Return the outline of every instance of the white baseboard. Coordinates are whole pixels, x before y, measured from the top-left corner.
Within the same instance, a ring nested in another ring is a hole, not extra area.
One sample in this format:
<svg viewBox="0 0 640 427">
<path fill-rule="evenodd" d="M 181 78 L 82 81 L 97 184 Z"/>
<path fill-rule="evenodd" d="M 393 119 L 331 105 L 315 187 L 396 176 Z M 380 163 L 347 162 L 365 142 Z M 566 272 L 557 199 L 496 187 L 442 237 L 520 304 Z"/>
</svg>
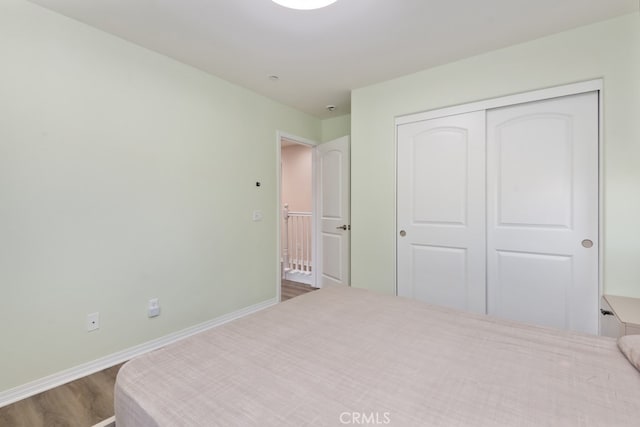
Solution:
<svg viewBox="0 0 640 427">
<path fill-rule="evenodd" d="M 99 423 L 92 426 L 93 427 L 114 427 L 115 425 L 115 416 L 113 416 Z"/>
<path fill-rule="evenodd" d="M 5 391 L 0 392 L 0 407 L 2 407 L 72 381 L 105 369 L 180 340 L 231 321 L 262 310 L 278 303 L 276 297 L 262 302 L 224 315 L 194 326 L 112 354 L 51 375 Z"/>
<path fill-rule="evenodd" d="M 285 270 L 284 278 L 287 280 L 293 281 L 310 285 L 313 285 L 313 280 L 311 272 L 305 272 L 297 270 Z"/>
</svg>

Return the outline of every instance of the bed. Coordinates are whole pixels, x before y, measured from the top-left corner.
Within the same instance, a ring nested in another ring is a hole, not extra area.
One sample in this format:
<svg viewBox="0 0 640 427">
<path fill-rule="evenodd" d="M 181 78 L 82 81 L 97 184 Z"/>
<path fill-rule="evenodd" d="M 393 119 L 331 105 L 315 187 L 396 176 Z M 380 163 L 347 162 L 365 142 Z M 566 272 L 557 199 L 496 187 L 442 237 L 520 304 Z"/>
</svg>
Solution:
<svg viewBox="0 0 640 427">
<path fill-rule="evenodd" d="M 179 426 L 326 426 L 357 425 L 430 426 L 640 426 L 640 372 L 622 355 L 614 339 L 537 327 L 438 307 L 407 299 L 383 295 L 359 289 L 336 287 L 312 292 L 181 341 L 128 362 L 120 370 L 115 387 L 116 427 Z"/>
</svg>

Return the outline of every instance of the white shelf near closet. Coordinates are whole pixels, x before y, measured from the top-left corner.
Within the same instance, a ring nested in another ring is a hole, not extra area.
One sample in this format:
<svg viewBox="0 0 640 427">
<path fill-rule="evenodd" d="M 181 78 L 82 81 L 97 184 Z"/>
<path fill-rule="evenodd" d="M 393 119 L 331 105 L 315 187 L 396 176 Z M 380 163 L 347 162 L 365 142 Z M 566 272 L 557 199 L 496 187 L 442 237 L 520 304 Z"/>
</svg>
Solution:
<svg viewBox="0 0 640 427">
<path fill-rule="evenodd" d="M 616 338 L 625 335 L 640 334 L 640 298 L 634 298 L 610 295 L 603 295 L 601 302 L 601 322 L 600 327 L 601 335 L 608 336 Z"/>
</svg>

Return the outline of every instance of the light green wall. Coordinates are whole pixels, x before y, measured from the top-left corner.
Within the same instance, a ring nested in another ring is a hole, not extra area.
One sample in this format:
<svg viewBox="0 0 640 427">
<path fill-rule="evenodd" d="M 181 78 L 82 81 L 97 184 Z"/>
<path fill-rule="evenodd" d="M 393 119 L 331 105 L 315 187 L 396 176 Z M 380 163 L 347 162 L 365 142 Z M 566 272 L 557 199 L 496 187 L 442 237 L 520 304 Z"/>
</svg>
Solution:
<svg viewBox="0 0 640 427">
<path fill-rule="evenodd" d="M 321 142 L 328 142 L 343 136 L 350 135 L 351 131 L 351 116 L 348 114 L 328 119 L 322 120 L 321 127 Z"/>
<path fill-rule="evenodd" d="M 0 391 L 112 353 L 271 298 L 276 295 L 276 130 L 280 130 L 314 140 L 321 139 L 321 121 L 197 70 L 21 0 L 1 0 L 0 5 L 0 291 Z M 160 298 L 162 316 L 151 320 L 145 316 L 148 298 Z M 102 329 L 89 333 L 85 330 L 86 314 L 99 310 Z M 264 221 L 252 223 L 251 214 L 255 208 L 263 209 Z"/>
<path fill-rule="evenodd" d="M 357 90 L 352 93 L 352 280 L 354 286 L 393 293 L 395 284 L 395 162 L 394 120 L 396 116 L 531 90 L 602 77 L 604 81 L 604 211 L 605 293 L 640 297 L 640 110 L 640 16 L 634 14 L 595 24 L 463 60 Z"/>
</svg>

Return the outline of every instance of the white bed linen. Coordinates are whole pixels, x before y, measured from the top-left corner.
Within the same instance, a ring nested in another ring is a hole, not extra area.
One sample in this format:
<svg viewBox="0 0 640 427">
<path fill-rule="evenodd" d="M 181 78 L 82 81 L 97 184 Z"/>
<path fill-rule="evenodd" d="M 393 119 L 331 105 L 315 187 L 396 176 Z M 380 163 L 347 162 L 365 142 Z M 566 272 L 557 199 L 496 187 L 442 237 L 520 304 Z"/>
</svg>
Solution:
<svg viewBox="0 0 640 427">
<path fill-rule="evenodd" d="M 187 426 L 325 426 L 368 425 L 412 426 L 640 426 L 640 374 L 619 351 L 615 340 L 531 326 L 452 310 L 411 300 L 350 288 L 332 288 L 316 291 L 197 335 L 130 361 L 122 367 L 116 382 L 116 427 Z"/>
</svg>

